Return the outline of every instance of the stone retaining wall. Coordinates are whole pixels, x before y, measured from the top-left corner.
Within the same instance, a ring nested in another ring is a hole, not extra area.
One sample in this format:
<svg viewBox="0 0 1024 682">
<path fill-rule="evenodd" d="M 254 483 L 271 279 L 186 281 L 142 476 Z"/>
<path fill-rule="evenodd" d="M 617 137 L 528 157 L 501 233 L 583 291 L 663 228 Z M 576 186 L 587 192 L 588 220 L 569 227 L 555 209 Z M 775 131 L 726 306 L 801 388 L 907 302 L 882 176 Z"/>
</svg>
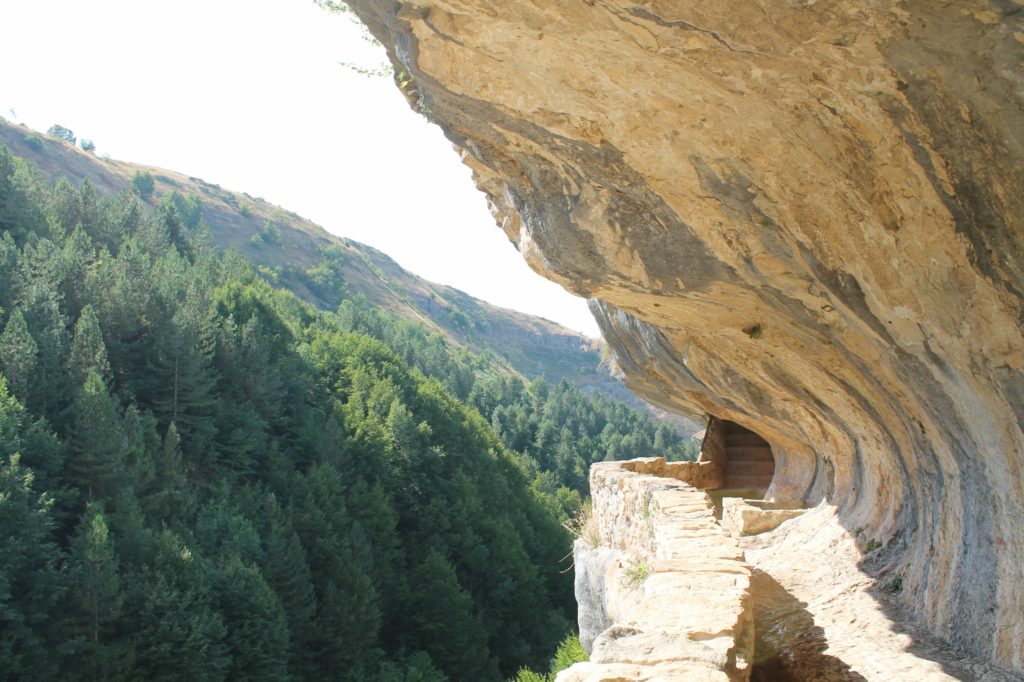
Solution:
<svg viewBox="0 0 1024 682">
<path fill-rule="evenodd" d="M 635 459 L 618 463 L 625 470 L 637 473 L 679 480 L 699 489 L 714 489 L 721 488 L 724 484 L 724 468 L 721 461 L 699 461 L 695 462 L 685 461 L 668 462 L 662 457 L 636 458 Z"/>
<path fill-rule="evenodd" d="M 622 682 L 648 680 L 748 681 L 753 644 L 753 621 L 748 605 L 751 575 L 738 544 L 716 523 L 709 498 L 691 485 L 656 471 L 684 471 L 659 458 L 628 461 L 597 463 L 591 469 L 590 484 L 600 543 L 596 548 L 581 538 L 575 543 L 576 587 L 582 641 L 591 654 L 590 662 L 577 664 L 559 674 L 556 682 Z"/>
</svg>

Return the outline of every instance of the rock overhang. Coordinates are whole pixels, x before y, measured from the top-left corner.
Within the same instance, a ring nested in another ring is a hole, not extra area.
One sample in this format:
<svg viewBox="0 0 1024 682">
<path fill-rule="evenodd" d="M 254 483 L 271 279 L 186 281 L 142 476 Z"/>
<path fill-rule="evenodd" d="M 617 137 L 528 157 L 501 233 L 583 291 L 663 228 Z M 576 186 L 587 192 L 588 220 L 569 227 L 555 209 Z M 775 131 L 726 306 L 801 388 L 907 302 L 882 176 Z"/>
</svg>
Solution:
<svg viewBox="0 0 1024 682">
<path fill-rule="evenodd" d="M 1016 2 L 975 0 L 940 5 L 922 0 L 887 3 L 825 1 L 581 3 L 534 1 L 497 6 L 478 0 L 383 2 L 354 0 L 351 4 L 411 80 L 406 93 L 459 146 L 504 230 L 536 270 L 588 298 L 630 386 L 661 405 L 756 425 L 776 449 L 776 493 L 835 504 L 848 529 L 863 528 L 890 542 L 889 565 L 907 567 L 903 593 L 934 630 L 965 649 L 1016 668 L 1024 667 L 1024 525 L 1024 343 L 1020 340 L 1024 277 L 1024 149 L 1022 15 Z"/>
</svg>

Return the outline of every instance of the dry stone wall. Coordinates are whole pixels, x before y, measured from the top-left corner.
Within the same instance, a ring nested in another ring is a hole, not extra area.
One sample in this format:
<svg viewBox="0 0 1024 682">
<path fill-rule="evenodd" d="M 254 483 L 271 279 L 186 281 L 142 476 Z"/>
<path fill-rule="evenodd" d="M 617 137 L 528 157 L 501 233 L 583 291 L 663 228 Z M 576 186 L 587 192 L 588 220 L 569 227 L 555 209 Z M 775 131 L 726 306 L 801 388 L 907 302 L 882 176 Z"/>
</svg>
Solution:
<svg viewBox="0 0 1024 682">
<path fill-rule="evenodd" d="M 750 574 L 738 544 L 716 523 L 708 496 L 685 482 L 630 470 L 646 460 L 594 464 L 590 477 L 594 518 L 600 533 L 600 542 L 593 547 L 582 537 L 573 547 L 581 640 L 592 656 L 590 662 L 576 665 L 557 676 L 557 682 L 586 682 L 658 680 L 717 681 L 748 680 L 753 653 L 753 622 L 749 607 Z"/>
</svg>

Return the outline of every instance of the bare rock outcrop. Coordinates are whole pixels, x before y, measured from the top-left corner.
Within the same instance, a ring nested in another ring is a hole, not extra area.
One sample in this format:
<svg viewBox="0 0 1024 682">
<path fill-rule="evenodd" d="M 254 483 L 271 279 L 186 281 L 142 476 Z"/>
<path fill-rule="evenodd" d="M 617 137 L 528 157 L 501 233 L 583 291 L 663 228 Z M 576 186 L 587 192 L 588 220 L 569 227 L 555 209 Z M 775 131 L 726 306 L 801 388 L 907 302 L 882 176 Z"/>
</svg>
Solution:
<svg viewBox="0 0 1024 682">
<path fill-rule="evenodd" d="M 874 570 L 900 572 L 903 602 L 934 632 L 965 651 L 1019 670 L 1024 666 L 1024 352 L 1021 323 L 1024 288 L 1024 13 L 1020 0 L 649 0 L 635 1 L 348 0 L 355 11 L 387 48 L 409 102 L 443 127 L 490 198 L 500 225 L 535 269 L 588 299 L 631 387 L 663 406 L 693 414 L 708 413 L 747 426 L 770 440 L 777 460 L 771 494 L 833 506 L 839 523 L 885 545 L 871 560 Z"/>
</svg>

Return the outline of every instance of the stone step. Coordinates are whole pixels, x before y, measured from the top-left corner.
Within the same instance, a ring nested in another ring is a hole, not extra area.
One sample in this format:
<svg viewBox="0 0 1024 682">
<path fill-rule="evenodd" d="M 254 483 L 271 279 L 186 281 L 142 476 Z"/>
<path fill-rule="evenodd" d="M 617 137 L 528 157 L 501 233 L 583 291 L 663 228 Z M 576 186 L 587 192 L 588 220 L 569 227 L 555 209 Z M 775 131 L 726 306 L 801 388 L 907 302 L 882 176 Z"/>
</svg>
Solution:
<svg viewBox="0 0 1024 682">
<path fill-rule="evenodd" d="M 726 478 L 736 475 L 765 475 L 771 477 L 774 473 L 775 466 L 773 461 L 752 461 L 730 460 L 726 466 Z"/>
</svg>

